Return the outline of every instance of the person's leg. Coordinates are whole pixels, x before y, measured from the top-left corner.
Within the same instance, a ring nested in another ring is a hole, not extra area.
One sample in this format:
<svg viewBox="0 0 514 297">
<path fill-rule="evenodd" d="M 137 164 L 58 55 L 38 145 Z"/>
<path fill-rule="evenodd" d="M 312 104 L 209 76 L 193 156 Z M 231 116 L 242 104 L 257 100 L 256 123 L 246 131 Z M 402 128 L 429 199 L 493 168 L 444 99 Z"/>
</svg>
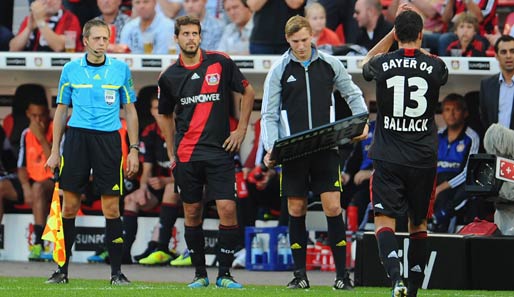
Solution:
<svg viewBox="0 0 514 297">
<path fill-rule="evenodd" d="M 124 197 L 123 223 L 124 244 L 123 247 L 123 259 L 131 258 L 130 256 L 131 248 L 136 237 L 138 226 L 138 219 L 139 207 L 137 201 L 137 195 L 144 195 L 144 190 L 139 189 L 135 191 Z"/>
<path fill-rule="evenodd" d="M 159 234 L 158 243 L 158 249 L 164 252 L 169 253 L 169 245 L 172 233 L 173 228 L 177 219 L 179 211 L 179 195 L 176 193 L 174 193 L 174 182 L 166 185 L 161 206 L 159 222 L 160 222 Z"/>
<path fill-rule="evenodd" d="M 187 246 L 191 257 L 192 263 L 195 268 L 195 278 L 207 278 L 207 273 L 205 259 L 205 239 L 202 224 L 202 214 L 203 208 L 201 202 L 189 203 L 183 202 L 184 214 L 184 222 L 185 228 L 184 235 Z"/>
<path fill-rule="evenodd" d="M 218 239 L 218 262 L 219 260 L 218 278 L 223 277 L 230 277 L 230 268 L 232 264 L 236 247 L 240 239 L 239 236 L 239 227 L 236 214 L 236 202 L 233 200 L 216 200 L 216 205 L 220 221 Z"/>
<path fill-rule="evenodd" d="M 49 204 L 51 200 L 54 186 L 54 182 L 49 179 L 41 182 L 34 182 L 32 185 L 32 191 L 34 199 L 32 205 L 32 210 L 34 218 L 34 234 L 35 236 L 34 245 L 41 244 L 39 245 L 43 246 L 43 241 L 41 237 L 43 233 L 44 227 L 46 223 L 46 218 L 48 214 L 49 210 Z"/>
<path fill-rule="evenodd" d="M 4 211 L 4 201 L 8 200 L 12 201 L 16 201 L 19 197 L 17 192 L 12 183 L 8 178 L 3 178 L 5 179 L 0 179 L 0 225 L 2 222 Z"/>
<path fill-rule="evenodd" d="M 109 253 L 111 270 L 111 275 L 115 275 L 121 273 L 121 263 L 123 248 L 123 228 L 120 216 L 119 203 L 119 196 L 107 195 L 102 195 L 102 211 L 106 220 L 106 234 L 105 241 Z"/>
<path fill-rule="evenodd" d="M 409 238 L 408 261 L 409 265 L 408 290 L 408 296 L 417 296 L 417 290 L 421 287 L 424 277 L 424 271 L 427 260 L 427 223 L 425 219 L 420 225 L 415 225 L 409 221 Z"/>
<path fill-rule="evenodd" d="M 323 210 L 326 216 L 328 231 L 328 238 L 334 259 L 336 270 L 336 282 L 334 288 L 337 289 L 347 289 L 351 290 L 353 288 L 352 284 L 348 281 L 348 277 L 346 269 L 346 228 L 342 216 L 342 211 L 340 201 L 340 194 L 339 190 L 334 192 L 327 192 L 320 194 Z"/>
<path fill-rule="evenodd" d="M 379 253 L 379 257 L 385 269 L 387 274 L 393 283 L 401 280 L 400 262 L 398 256 L 398 246 L 395 234 L 395 219 L 378 213 L 375 217 L 375 232 L 377 240 Z"/>
<path fill-rule="evenodd" d="M 289 288 L 309 288 L 309 285 L 306 274 L 306 257 L 307 235 L 306 224 L 305 220 L 307 211 L 307 201 L 306 197 L 288 197 L 289 228 L 289 235 L 293 260 L 295 269 L 294 274 L 295 278 L 286 286 Z"/>
</svg>

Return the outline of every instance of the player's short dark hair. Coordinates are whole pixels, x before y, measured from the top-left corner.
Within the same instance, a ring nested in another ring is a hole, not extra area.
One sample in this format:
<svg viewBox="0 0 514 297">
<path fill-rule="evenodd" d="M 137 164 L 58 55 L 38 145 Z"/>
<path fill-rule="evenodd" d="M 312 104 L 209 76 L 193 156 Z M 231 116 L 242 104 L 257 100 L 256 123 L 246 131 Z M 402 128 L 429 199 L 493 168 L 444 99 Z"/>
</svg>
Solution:
<svg viewBox="0 0 514 297">
<path fill-rule="evenodd" d="M 91 19 L 84 24 L 82 35 L 87 38 L 88 37 L 90 36 L 92 27 L 103 27 L 107 29 L 109 35 L 110 37 L 110 32 L 109 25 L 104 21 L 100 19 Z"/>
<path fill-rule="evenodd" d="M 442 108 L 447 103 L 453 102 L 451 103 L 457 103 L 463 111 L 467 111 L 468 109 L 466 101 L 463 95 L 455 93 L 450 93 L 444 98 L 441 104 Z"/>
<path fill-rule="evenodd" d="M 197 25 L 199 30 L 199 34 L 201 34 L 201 30 L 202 30 L 200 21 L 198 18 L 191 16 L 186 15 L 176 18 L 175 23 L 175 27 L 174 32 L 175 36 L 179 36 L 180 30 L 182 26 L 191 25 Z"/>
<path fill-rule="evenodd" d="M 501 42 L 505 42 L 514 41 L 514 37 L 513 37 L 509 35 L 501 35 L 497 40 L 494 45 L 494 49 L 496 54 L 498 53 L 499 49 L 499 43 Z"/>
<path fill-rule="evenodd" d="M 394 24 L 395 32 L 397 37 L 399 41 L 403 43 L 416 41 L 420 32 L 423 30 L 423 20 L 419 14 L 411 10 L 407 10 L 400 13 L 396 18 Z"/>
</svg>

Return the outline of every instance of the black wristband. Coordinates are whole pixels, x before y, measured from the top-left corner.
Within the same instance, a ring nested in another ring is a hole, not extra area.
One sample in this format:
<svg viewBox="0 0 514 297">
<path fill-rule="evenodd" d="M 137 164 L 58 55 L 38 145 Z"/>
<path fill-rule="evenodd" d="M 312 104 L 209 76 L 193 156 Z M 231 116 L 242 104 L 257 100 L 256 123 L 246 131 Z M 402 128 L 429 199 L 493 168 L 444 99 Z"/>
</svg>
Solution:
<svg viewBox="0 0 514 297">
<path fill-rule="evenodd" d="M 134 149 L 138 151 L 139 153 L 140 149 L 138 144 L 133 144 L 129 146 L 129 150 L 132 149 Z"/>
</svg>

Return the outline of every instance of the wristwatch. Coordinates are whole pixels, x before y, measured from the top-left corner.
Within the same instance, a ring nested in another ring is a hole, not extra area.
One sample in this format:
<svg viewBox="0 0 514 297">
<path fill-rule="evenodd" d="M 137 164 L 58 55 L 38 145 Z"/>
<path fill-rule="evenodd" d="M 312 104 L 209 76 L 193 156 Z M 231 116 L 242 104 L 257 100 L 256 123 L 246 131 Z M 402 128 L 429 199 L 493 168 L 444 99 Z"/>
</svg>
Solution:
<svg viewBox="0 0 514 297">
<path fill-rule="evenodd" d="M 129 146 L 129 150 L 134 149 L 138 151 L 139 153 L 140 149 L 138 144 L 132 144 Z"/>
</svg>

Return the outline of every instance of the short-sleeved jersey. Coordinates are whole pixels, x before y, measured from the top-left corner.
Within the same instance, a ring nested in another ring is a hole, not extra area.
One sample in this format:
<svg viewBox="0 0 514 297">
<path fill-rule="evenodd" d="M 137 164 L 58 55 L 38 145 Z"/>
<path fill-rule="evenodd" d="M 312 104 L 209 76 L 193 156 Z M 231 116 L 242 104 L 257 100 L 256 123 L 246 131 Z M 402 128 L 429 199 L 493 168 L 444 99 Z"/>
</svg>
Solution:
<svg viewBox="0 0 514 297">
<path fill-rule="evenodd" d="M 71 127 L 110 132 L 119 130 L 121 128 L 120 115 L 120 104 L 127 104 L 135 102 L 136 100 L 131 74 L 127 64 L 121 61 L 106 56 L 104 65 L 98 66 L 92 66 L 88 65 L 85 54 L 82 58 L 66 63 L 62 71 L 59 84 L 58 95 L 56 101 L 57 104 L 73 105 L 73 111 L 68 124 Z"/>
<path fill-rule="evenodd" d="M 159 79 L 159 114 L 170 114 L 175 112 L 176 120 L 175 152 L 179 162 L 183 162 L 214 159 L 225 157 L 227 153 L 222 147 L 223 143 L 230 133 L 229 122 L 229 110 L 232 103 L 232 92 L 243 93 L 248 82 L 233 61 L 227 56 L 221 53 L 202 50 L 200 63 L 193 67 L 185 66 L 180 57 L 177 62 L 166 69 Z"/>
<path fill-rule="evenodd" d="M 161 177 L 170 177 L 170 162 L 169 158 L 167 154 L 167 150 L 165 141 L 164 136 L 156 123 L 152 123 L 145 127 L 141 134 L 141 139 L 139 144 L 140 150 L 140 155 L 144 163 L 150 163 L 153 165 L 152 170 L 153 168 L 152 176 Z"/>
<path fill-rule="evenodd" d="M 443 61 L 435 56 L 426 55 L 415 49 L 400 49 L 393 52 L 373 57 L 363 68 L 364 78 L 369 81 L 374 79 L 376 83 L 377 117 L 374 137 L 370 153 L 370 158 L 413 167 L 435 167 L 437 163 L 437 130 L 434 119 L 434 114 L 438 103 L 440 86 L 444 85 L 447 81 L 448 71 Z"/>
</svg>

